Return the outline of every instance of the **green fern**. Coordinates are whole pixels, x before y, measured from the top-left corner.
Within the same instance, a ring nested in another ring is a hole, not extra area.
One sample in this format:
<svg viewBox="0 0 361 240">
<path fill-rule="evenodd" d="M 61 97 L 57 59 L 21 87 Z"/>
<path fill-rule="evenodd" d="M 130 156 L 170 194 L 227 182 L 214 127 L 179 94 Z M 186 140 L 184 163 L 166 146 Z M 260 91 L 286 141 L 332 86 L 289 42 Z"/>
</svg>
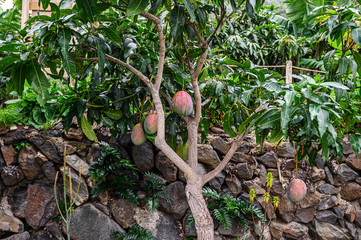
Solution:
<svg viewBox="0 0 361 240">
<path fill-rule="evenodd" d="M 110 147 L 106 142 L 101 142 L 98 144 L 104 147 L 97 161 L 95 161 L 90 165 L 89 174 L 92 178 L 94 182 L 94 186 L 92 190 L 92 196 L 95 197 L 105 190 L 109 190 L 113 191 L 115 195 L 125 199 L 127 199 L 137 204 L 139 203 L 139 199 L 137 195 L 129 188 L 135 184 L 131 176 L 135 174 L 136 167 L 128 160 L 123 158 L 121 152 L 117 149 Z"/>
<path fill-rule="evenodd" d="M 129 229 L 127 233 L 115 232 L 110 235 L 113 238 L 119 240 L 153 240 L 155 239 L 152 234 L 149 230 L 145 229 L 140 226 L 136 224 L 131 228 Z"/>
<path fill-rule="evenodd" d="M 207 188 L 203 188 L 203 194 L 209 197 L 207 200 L 207 207 L 212 210 L 212 212 L 215 217 L 220 223 L 224 229 L 229 230 L 231 227 L 232 222 L 230 221 L 235 218 L 244 229 L 248 229 L 248 220 L 243 216 L 247 214 L 252 214 L 259 219 L 263 219 L 264 215 L 261 210 L 251 203 L 248 203 L 238 198 L 234 198 L 233 196 L 227 195 L 220 195 L 213 189 Z M 192 214 L 188 219 L 190 221 L 189 225 L 191 225 L 195 222 Z"/>
<path fill-rule="evenodd" d="M 232 224 L 232 219 L 228 212 L 225 208 L 218 208 L 213 210 L 213 213 L 215 217 L 221 224 L 223 229 L 228 230 L 228 232 L 231 228 Z"/>
<path fill-rule="evenodd" d="M 166 186 L 162 183 L 160 181 L 153 173 L 146 172 L 144 176 L 145 180 L 141 187 L 142 189 L 145 193 L 147 198 L 146 199 L 144 204 L 145 204 L 149 211 L 153 212 L 159 208 L 159 198 L 163 198 L 164 199 L 168 202 L 170 202 L 170 199 L 168 195 L 167 195 L 162 191 L 166 189 Z"/>
</svg>

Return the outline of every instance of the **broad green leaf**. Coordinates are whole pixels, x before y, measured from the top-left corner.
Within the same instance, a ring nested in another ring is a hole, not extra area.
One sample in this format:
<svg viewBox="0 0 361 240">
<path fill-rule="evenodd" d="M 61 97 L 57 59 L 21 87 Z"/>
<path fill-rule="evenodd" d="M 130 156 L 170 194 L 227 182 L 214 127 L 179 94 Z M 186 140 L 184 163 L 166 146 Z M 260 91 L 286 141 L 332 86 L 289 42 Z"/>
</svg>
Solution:
<svg viewBox="0 0 361 240">
<path fill-rule="evenodd" d="M 339 71 L 341 75 L 345 75 L 347 71 L 348 65 L 348 59 L 346 58 L 341 58 L 339 61 Z"/>
<path fill-rule="evenodd" d="M 263 116 L 262 115 L 265 111 L 266 110 L 261 110 L 263 111 L 260 111 L 256 113 L 254 113 L 250 116 L 243 122 L 242 123 L 239 127 L 238 129 L 238 133 L 241 135 L 245 130 L 247 125 L 253 121 L 253 120 L 259 116 Z"/>
<path fill-rule="evenodd" d="M 62 0 L 59 6 L 60 9 L 66 9 L 71 6 L 74 2 L 74 0 Z"/>
<path fill-rule="evenodd" d="M 69 54 L 68 52 L 62 51 L 61 50 L 60 55 L 62 62 L 63 66 L 65 70 L 68 74 L 70 76 L 74 76 L 76 71 L 76 67 L 73 59 Z"/>
<path fill-rule="evenodd" d="M 45 105 L 47 97 L 48 97 L 48 88 L 50 87 L 50 83 L 41 69 L 40 65 L 39 65 L 35 59 L 34 58 L 31 62 L 29 69 L 28 67 L 29 71 L 27 77 L 31 77 L 32 84 L 31 85 L 34 90 L 35 91 L 39 94 L 37 98 L 37 99 L 41 106 Z"/>
<path fill-rule="evenodd" d="M 155 139 L 157 135 L 156 133 L 152 135 L 150 135 L 145 132 L 144 133 L 145 135 L 148 140 L 154 144 L 155 144 Z"/>
<path fill-rule="evenodd" d="M 361 56 L 357 51 L 353 50 L 352 49 L 352 54 L 356 63 L 357 63 L 358 69 L 358 71 L 361 71 Z"/>
<path fill-rule="evenodd" d="M 319 105 L 310 104 L 309 107 L 309 111 L 311 119 L 312 122 L 316 117 L 317 117 L 320 112 L 321 108 L 321 106 Z"/>
<path fill-rule="evenodd" d="M 86 118 L 84 114 L 81 118 L 81 127 L 83 132 L 88 139 L 93 141 L 97 141 L 97 138 L 95 133 L 94 130 L 93 130 L 91 125 Z"/>
<path fill-rule="evenodd" d="M 122 112 L 121 111 L 117 111 L 113 110 L 114 111 L 105 111 L 104 113 L 109 117 L 115 120 L 119 120 L 122 116 Z"/>
<path fill-rule="evenodd" d="M 304 119 L 304 123 L 306 135 L 310 137 L 311 135 L 312 120 L 310 114 L 309 109 L 308 111 L 307 105 L 303 104 L 300 105 L 302 106 L 300 106 L 303 119 Z"/>
<path fill-rule="evenodd" d="M 316 103 L 321 104 L 323 103 L 323 101 L 321 97 L 316 94 L 312 92 L 308 89 L 305 88 L 301 90 L 301 94 L 306 98 Z"/>
<path fill-rule="evenodd" d="M 336 141 L 337 139 L 337 134 L 332 124 L 330 122 L 328 125 L 328 129 L 331 134 L 333 139 Z"/>
<path fill-rule="evenodd" d="M 62 52 L 68 52 L 70 40 L 71 40 L 71 31 L 68 29 L 62 28 L 60 29 L 59 29 L 57 37 L 59 46 L 60 46 Z"/>
<path fill-rule="evenodd" d="M 236 137 L 237 137 L 237 133 L 234 131 L 232 127 L 234 126 L 233 114 L 232 111 L 228 111 L 224 116 L 223 121 L 223 125 L 224 129 L 229 136 L 233 138 Z"/>
<path fill-rule="evenodd" d="M 361 136 L 359 135 L 349 135 L 348 137 L 350 141 L 351 145 L 352 143 L 352 148 L 354 151 L 356 155 L 360 152 L 361 148 Z"/>
<path fill-rule="evenodd" d="M 294 98 L 296 94 L 296 92 L 294 91 L 287 91 L 284 98 L 285 99 L 285 103 L 289 106 L 291 106 L 294 100 Z"/>
<path fill-rule="evenodd" d="M 26 49 L 25 45 L 24 44 L 16 43 L 9 43 L 11 44 L 7 44 L 0 46 L 0 52 L 21 52 L 21 51 Z"/>
<path fill-rule="evenodd" d="M 178 75 L 182 77 L 183 79 L 188 80 L 189 78 L 188 74 L 177 65 L 175 64 L 169 64 L 168 67 L 172 70 Z"/>
<path fill-rule="evenodd" d="M 193 21 L 197 20 L 196 19 L 194 11 L 195 7 L 194 6 L 191 2 L 190 0 L 183 0 L 184 3 L 190 16 Z"/>
<path fill-rule="evenodd" d="M 321 86 L 330 87 L 332 87 L 345 90 L 349 90 L 349 88 L 341 83 L 335 82 L 323 82 L 325 83 L 320 83 Z"/>
<path fill-rule="evenodd" d="M 360 47 L 361 47 L 361 28 L 354 28 L 351 33 L 352 38 L 356 44 Z"/>
<path fill-rule="evenodd" d="M 80 11 L 81 16 L 85 19 L 89 20 L 90 22 L 94 22 L 98 13 L 96 5 L 96 0 L 76 0 L 76 4 L 77 4 Z"/>
<path fill-rule="evenodd" d="M 113 121 L 112 121 L 107 117 L 106 117 L 103 115 L 102 114 L 101 123 L 105 124 L 103 125 L 110 129 L 114 129 Z"/>
<path fill-rule="evenodd" d="M 16 68 L 14 68 L 15 72 L 12 78 L 14 89 L 18 94 L 20 96 L 22 96 L 23 91 L 25 82 L 26 74 L 26 67 L 24 63 L 20 62 L 19 61 Z"/>
<path fill-rule="evenodd" d="M 326 162 L 329 156 L 329 149 L 328 144 L 329 144 L 328 140 L 326 136 L 323 136 L 321 140 L 322 154 L 322 158 L 323 162 Z"/>
<path fill-rule="evenodd" d="M 44 10 L 48 8 L 50 1 L 51 0 L 41 0 L 42 6 L 42 7 Z"/>
<path fill-rule="evenodd" d="M 288 126 L 291 119 L 291 109 L 290 105 L 287 104 L 283 104 L 281 111 L 281 128 L 284 135 L 285 136 L 287 136 L 288 130 Z"/>
<path fill-rule="evenodd" d="M 198 8 L 197 11 L 197 20 L 201 27 L 204 27 L 206 25 L 207 17 L 206 13 L 202 8 Z"/>
<path fill-rule="evenodd" d="M 102 46 L 102 41 L 101 43 L 100 39 L 97 39 L 97 48 L 98 60 L 99 58 L 98 63 L 99 72 L 101 75 L 104 69 L 105 63 L 105 52 Z"/>
<path fill-rule="evenodd" d="M 266 117 L 266 118 L 264 117 L 258 124 L 259 129 L 264 129 L 275 128 L 280 126 L 280 122 L 281 116 L 280 111 L 276 110 L 271 114 Z"/>
<path fill-rule="evenodd" d="M 148 5 L 149 4 L 149 0 L 130 0 L 126 11 L 126 15 L 129 16 L 133 16 L 142 13 Z"/>
<path fill-rule="evenodd" d="M 0 61 L 0 72 L 4 72 L 6 68 L 10 66 L 15 62 L 19 60 L 19 59 L 13 56 L 9 56 L 2 58 Z"/>
<path fill-rule="evenodd" d="M 278 93 L 282 90 L 278 83 L 272 82 L 267 82 L 263 84 L 263 87 L 269 91 L 272 92 Z"/>
<path fill-rule="evenodd" d="M 318 126 L 319 134 L 320 132 L 320 137 L 323 137 L 328 127 L 329 121 L 329 114 L 327 110 L 321 109 L 317 117 Z"/>
<path fill-rule="evenodd" d="M 174 5 L 174 6 L 170 13 L 170 18 L 171 36 L 174 38 L 178 37 L 181 33 L 183 29 L 185 23 L 184 12 L 184 6 L 180 5 Z"/>
<path fill-rule="evenodd" d="M 152 15 L 153 14 L 157 11 L 161 4 L 162 0 L 153 0 L 151 3 L 151 7 L 149 11 Z"/>
<path fill-rule="evenodd" d="M 120 45 L 122 44 L 122 40 L 118 34 L 118 33 L 111 29 L 112 28 L 105 27 L 104 28 L 100 28 L 101 32 L 102 30 L 108 38 L 115 43 L 119 44 Z"/>
<path fill-rule="evenodd" d="M 272 143 L 279 142 L 284 136 L 283 132 L 282 132 L 281 128 L 277 128 L 272 130 L 271 129 L 271 133 L 270 136 L 268 140 Z"/>
</svg>

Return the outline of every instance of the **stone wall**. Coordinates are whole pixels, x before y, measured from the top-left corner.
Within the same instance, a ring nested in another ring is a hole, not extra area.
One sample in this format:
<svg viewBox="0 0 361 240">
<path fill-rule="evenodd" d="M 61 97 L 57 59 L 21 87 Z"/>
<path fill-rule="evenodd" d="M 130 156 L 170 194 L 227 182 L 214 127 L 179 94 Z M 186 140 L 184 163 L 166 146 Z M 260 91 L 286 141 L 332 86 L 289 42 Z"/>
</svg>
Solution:
<svg viewBox="0 0 361 240">
<path fill-rule="evenodd" d="M 62 164 L 64 148 L 66 144 L 66 162 L 70 168 L 74 189 L 80 181 L 80 190 L 76 202 L 75 210 L 72 215 L 71 230 L 72 239 L 85 240 L 93 240 L 110 239 L 109 234 L 115 231 L 123 231 L 136 223 L 150 230 L 157 239 L 162 240 L 184 239 L 189 236 L 196 236 L 195 228 L 187 226 L 190 213 L 184 192 L 185 183 L 183 174 L 158 150 L 149 141 L 140 146 L 133 146 L 128 135 L 123 135 L 115 139 L 104 129 L 97 130 L 97 138 L 121 150 L 124 157 L 133 161 L 139 170 L 138 175 L 141 182 L 144 171 L 152 171 L 168 185 L 165 192 L 171 198 L 171 204 L 161 199 L 159 211 L 151 212 L 126 200 L 117 198 L 106 192 L 95 198 L 90 197 L 92 182 L 88 175 L 89 164 L 97 159 L 102 149 L 97 144 L 86 139 L 79 129 L 73 128 L 65 135 L 62 125 L 58 124 L 54 129 L 41 132 L 29 127 L 20 126 L 10 129 L 0 129 L 0 144 L 1 148 L 0 161 L 0 239 L 24 240 L 31 239 L 37 240 L 60 239 L 64 233 L 64 228 L 59 221 L 52 220 L 59 214 L 55 204 L 54 181 L 57 171 L 64 171 Z M 248 193 L 252 187 L 257 192 L 256 205 L 262 208 L 267 172 L 272 172 L 274 179 L 271 195 L 280 197 L 280 203 L 275 217 L 265 232 L 265 239 L 315 239 L 330 240 L 361 239 L 361 155 L 355 156 L 349 143 L 344 145 L 344 156 L 339 165 L 334 161 L 323 163 L 319 157 L 311 168 L 306 161 L 298 163 L 298 177 L 305 181 L 309 190 L 304 200 L 297 204 L 292 203 L 286 196 L 286 189 L 289 182 L 296 174 L 295 149 L 288 143 L 275 147 L 266 142 L 262 152 L 258 149 L 253 136 L 247 136 L 224 171 L 206 185 L 223 194 L 230 194 L 246 201 L 250 200 Z M 207 144 L 199 144 L 199 162 L 198 173 L 203 174 L 212 169 L 218 164 L 228 149 L 231 141 L 222 129 L 212 128 L 213 134 L 208 140 Z M 216 239 L 234 239 L 245 234 L 247 240 L 256 239 L 252 223 L 246 233 L 234 222 L 230 231 L 225 231 L 215 220 L 215 229 Z M 58 200 L 62 197 L 62 187 L 60 181 L 57 185 Z M 26 147 L 19 148 L 22 141 L 29 142 Z M 145 194 L 140 190 L 138 181 L 138 194 L 141 198 Z M 77 171 L 82 168 L 80 179 Z M 67 177 L 70 171 L 66 169 Z"/>
</svg>

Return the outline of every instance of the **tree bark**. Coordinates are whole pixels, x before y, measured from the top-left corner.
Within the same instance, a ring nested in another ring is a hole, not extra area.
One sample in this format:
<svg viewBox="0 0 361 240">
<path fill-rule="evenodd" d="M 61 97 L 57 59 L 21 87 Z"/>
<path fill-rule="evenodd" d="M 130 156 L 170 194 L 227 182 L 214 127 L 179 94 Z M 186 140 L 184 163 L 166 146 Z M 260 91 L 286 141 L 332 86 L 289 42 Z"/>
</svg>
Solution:
<svg viewBox="0 0 361 240">
<path fill-rule="evenodd" d="M 197 240 L 214 240 L 214 225 L 213 220 L 207 206 L 202 194 L 202 187 L 201 182 L 200 184 L 200 178 L 197 178 L 199 181 L 198 183 L 187 183 L 185 190 L 188 202 L 192 213 L 195 220 L 195 225 L 197 233 Z"/>
</svg>

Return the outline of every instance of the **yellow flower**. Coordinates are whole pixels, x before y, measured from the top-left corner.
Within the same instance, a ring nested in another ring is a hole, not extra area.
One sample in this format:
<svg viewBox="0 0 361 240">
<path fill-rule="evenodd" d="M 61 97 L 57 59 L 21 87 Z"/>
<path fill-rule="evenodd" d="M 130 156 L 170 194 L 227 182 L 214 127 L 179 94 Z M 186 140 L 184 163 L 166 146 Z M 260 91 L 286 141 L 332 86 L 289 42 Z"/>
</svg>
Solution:
<svg viewBox="0 0 361 240">
<path fill-rule="evenodd" d="M 272 187 L 273 177 L 272 173 L 270 172 L 268 172 L 267 177 L 267 188 L 271 188 Z"/>
<path fill-rule="evenodd" d="M 264 202 L 267 203 L 269 202 L 270 195 L 269 192 L 267 192 L 263 195 L 264 197 Z"/>
<path fill-rule="evenodd" d="M 255 196 L 256 196 L 255 191 L 254 189 L 251 189 L 249 194 L 250 196 L 250 202 L 253 203 Z"/>
<path fill-rule="evenodd" d="M 274 197 L 273 202 L 274 208 L 277 208 L 280 201 L 279 197 L 275 196 L 277 197 Z"/>
</svg>

